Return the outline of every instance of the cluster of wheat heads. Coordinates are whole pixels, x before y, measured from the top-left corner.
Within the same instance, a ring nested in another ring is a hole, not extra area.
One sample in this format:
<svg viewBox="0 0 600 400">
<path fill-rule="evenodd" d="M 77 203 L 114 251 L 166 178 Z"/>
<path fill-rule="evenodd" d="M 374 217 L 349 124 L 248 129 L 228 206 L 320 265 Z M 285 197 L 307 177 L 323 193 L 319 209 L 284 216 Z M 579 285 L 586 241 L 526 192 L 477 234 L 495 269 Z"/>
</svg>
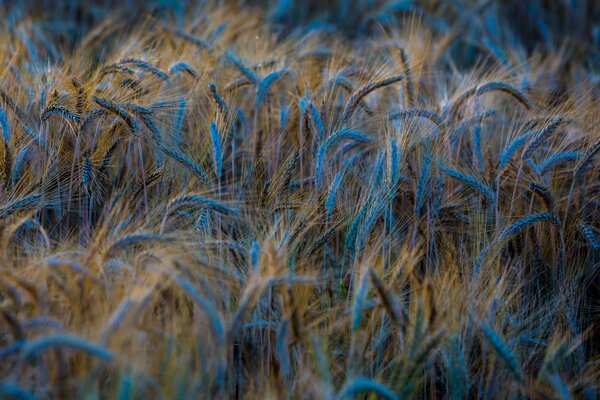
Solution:
<svg viewBox="0 0 600 400">
<path fill-rule="evenodd" d="M 559 68 L 561 54 L 524 60 L 521 53 L 505 52 L 501 66 L 454 70 L 445 36 L 432 35 L 425 24 L 412 23 L 407 31 L 348 41 L 323 29 L 281 39 L 272 34 L 258 11 L 216 9 L 178 28 L 152 19 L 133 30 L 116 20 L 98 25 L 72 49 L 60 51 L 44 38 L 36 24 L 23 24 L 1 34 L 0 147 L 0 398 L 389 398 L 594 398 L 599 382 L 598 310 L 600 117 L 594 77 L 582 67 Z M 557 95 L 550 73 L 566 88 Z"/>
</svg>

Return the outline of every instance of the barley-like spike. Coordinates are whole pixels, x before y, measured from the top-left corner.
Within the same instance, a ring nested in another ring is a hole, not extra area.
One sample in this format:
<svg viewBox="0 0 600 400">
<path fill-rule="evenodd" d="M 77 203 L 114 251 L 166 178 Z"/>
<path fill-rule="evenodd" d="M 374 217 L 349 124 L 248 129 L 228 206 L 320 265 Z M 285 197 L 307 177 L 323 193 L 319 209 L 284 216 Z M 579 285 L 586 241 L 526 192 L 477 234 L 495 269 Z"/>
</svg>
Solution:
<svg viewBox="0 0 600 400">
<path fill-rule="evenodd" d="M 482 195 L 493 204 L 495 201 L 495 194 L 493 190 L 487 185 L 480 181 L 470 176 L 445 166 L 441 166 L 440 171 L 445 174 L 465 184 L 476 191 Z"/>
<path fill-rule="evenodd" d="M 403 75 L 398 75 L 393 77 L 373 82 L 370 82 L 362 86 L 356 90 L 348 100 L 344 109 L 341 120 L 343 125 L 349 121 L 361 100 L 366 96 L 372 92 L 379 89 L 401 81 L 404 78 Z"/>
<path fill-rule="evenodd" d="M 180 29 L 176 28 L 171 30 L 176 36 L 181 38 L 203 49 L 208 49 L 208 50 L 212 49 L 212 47 L 206 40 L 202 39 L 199 38 Z"/>
<path fill-rule="evenodd" d="M 443 115 L 446 119 L 453 118 L 463 104 L 477 92 L 477 86 L 472 86 L 461 93 L 455 100 L 451 102 L 446 106 L 444 110 Z"/>
<path fill-rule="evenodd" d="M 231 318 L 227 336 L 230 342 L 233 342 L 238 336 L 243 326 L 244 321 L 248 313 L 254 306 L 259 297 L 263 291 L 271 282 L 267 281 L 263 283 L 251 285 L 245 289 L 242 297 L 238 304 L 236 312 Z"/>
<path fill-rule="evenodd" d="M 508 60 L 505 54 L 488 36 L 484 36 L 482 41 L 487 48 L 494 57 L 496 57 L 501 64 L 508 69 L 510 69 L 511 65 Z"/>
<path fill-rule="evenodd" d="M 399 324 L 402 320 L 403 315 L 399 307 L 397 302 L 392 294 L 386 287 L 377 274 L 373 269 L 369 269 L 369 273 L 374 286 L 377 292 L 380 297 L 385 309 L 390 317 L 394 323 Z"/>
<path fill-rule="evenodd" d="M 476 125 L 473 132 L 471 144 L 472 152 L 473 153 L 472 157 L 476 168 L 480 169 L 484 166 L 483 156 L 481 148 L 481 126 Z"/>
<path fill-rule="evenodd" d="M 26 115 L 23 111 L 17 104 L 7 93 L 2 90 L 0 90 L 0 99 L 5 103 L 7 107 L 13 111 L 13 112 L 22 123 L 24 123 L 26 119 Z"/>
<path fill-rule="evenodd" d="M 311 104 L 312 100 L 312 96 L 310 92 L 306 92 L 303 96 L 298 99 L 298 103 L 299 113 L 301 118 L 305 116 L 309 109 L 309 105 Z"/>
<path fill-rule="evenodd" d="M 410 381 L 412 380 L 414 376 L 425 363 L 427 359 L 435 349 L 439 346 L 443 339 L 446 333 L 444 330 L 440 330 L 433 335 L 430 339 L 426 341 L 424 345 L 416 352 L 412 358 L 412 364 L 405 374 L 406 374 L 406 379 Z"/>
<path fill-rule="evenodd" d="M 83 86 L 77 79 L 73 78 L 71 82 L 72 82 L 74 89 L 75 87 L 77 97 L 75 109 L 76 109 L 76 113 L 80 116 L 84 114 L 87 99 L 86 96 L 85 88 Z"/>
<path fill-rule="evenodd" d="M 449 359 L 450 360 L 449 371 L 450 376 L 451 398 L 453 400 L 462 400 L 465 396 L 468 386 L 468 372 L 467 370 L 460 336 L 457 334 L 450 338 Z"/>
<path fill-rule="evenodd" d="M 144 190 L 144 187 L 148 188 L 158 182 L 164 176 L 165 170 L 164 166 L 156 169 L 148 174 L 145 178 L 143 182 L 137 184 L 132 193 L 130 198 L 133 202 Z"/>
<path fill-rule="evenodd" d="M 115 241 L 105 250 L 104 255 L 104 259 L 107 259 L 113 256 L 118 251 L 134 245 L 156 242 L 172 242 L 174 238 L 160 234 L 146 233 L 143 232 L 139 233 L 135 233 L 127 234 Z"/>
<path fill-rule="evenodd" d="M 11 167 L 12 172 L 10 177 L 11 185 L 14 186 L 16 182 L 20 179 L 22 171 L 24 166 L 27 161 L 29 154 L 31 150 L 31 146 L 25 145 L 18 150 L 16 155 L 14 159 L 13 165 Z"/>
<path fill-rule="evenodd" d="M 290 106 L 281 106 L 279 114 L 279 129 L 283 131 L 284 130 L 286 129 L 289 120 L 290 110 Z"/>
<path fill-rule="evenodd" d="M 502 170 L 503 167 L 507 165 L 511 158 L 514 153 L 533 135 L 533 131 L 527 131 L 527 132 L 519 136 L 514 139 L 502 150 L 498 166 L 498 170 Z"/>
<path fill-rule="evenodd" d="M 547 375 L 546 380 L 550 382 L 555 391 L 558 395 L 558 398 L 563 399 L 569 400 L 573 398 L 568 386 L 558 373 L 555 373 Z"/>
<path fill-rule="evenodd" d="M 594 232 L 592 227 L 581 219 L 578 223 L 578 228 L 580 232 L 594 251 L 600 251 L 600 240 Z"/>
<path fill-rule="evenodd" d="M 399 52 L 400 57 L 402 66 L 402 70 L 405 78 L 406 104 L 407 107 L 412 107 L 415 98 L 414 91 L 414 86 L 412 80 L 412 73 L 409 62 L 408 57 L 404 49 L 400 47 Z"/>
<path fill-rule="evenodd" d="M 112 64 L 102 68 L 100 71 L 100 80 L 109 74 L 122 74 L 126 75 L 131 76 L 135 75 L 135 71 L 123 65 L 116 64 Z"/>
<path fill-rule="evenodd" d="M 152 137 L 156 143 L 157 145 L 161 146 L 162 140 L 162 136 L 159 129 L 154 122 L 149 114 L 141 114 L 139 117 L 140 119 L 148 129 Z"/>
<path fill-rule="evenodd" d="M 544 175 L 553 168 L 558 165 L 565 162 L 574 160 L 578 160 L 581 154 L 580 152 L 574 151 L 564 151 L 553 155 L 545 159 L 539 166 L 540 175 Z"/>
<path fill-rule="evenodd" d="M 1 310 L 0 314 L 5 321 L 9 330 L 10 330 L 12 335 L 16 341 L 25 341 L 26 337 L 24 329 L 19 319 L 13 313 L 8 310 Z"/>
<path fill-rule="evenodd" d="M 186 294 L 191 297 L 194 301 L 206 314 L 210 323 L 210 328 L 214 336 L 217 340 L 217 345 L 222 346 L 225 341 L 225 332 L 219 314 L 211 302 L 198 291 L 191 282 L 181 277 L 176 277 L 175 280 L 179 287 L 183 289 Z"/>
<path fill-rule="evenodd" d="M 183 133 L 182 125 L 183 125 L 184 116 L 186 108 L 186 102 L 183 98 L 179 100 L 177 107 L 177 111 L 175 115 L 175 120 L 173 128 L 174 134 L 174 143 L 176 147 L 180 147 Z"/>
<path fill-rule="evenodd" d="M 415 117 L 420 118 L 424 118 L 429 120 L 439 128 L 443 130 L 445 128 L 445 124 L 442 118 L 436 113 L 428 109 L 420 108 L 413 108 L 409 109 L 403 110 L 402 111 L 390 114 L 386 117 L 391 120 L 400 119 L 413 118 Z"/>
<path fill-rule="evenodd" d="M 27 196 L 22 197 L 11 202 L 1 207 L 0 208 L 0 219 L 8 216 L 16 212 L 21 211 L 28 211 L 33 210 L 41 206 L 42 195 L 38 193 L 34 193 Z"/>
<path fill-rule="evenodd" d="M 531 214 L 521 218 L 506 226 L 500 231 L 496 239 L 486 246 L 480 253 L 476 259 L 473 270 L 473 278 L 477 277 L 485 258 L 494 248 L 510 238 L 520 233 L 525 229 L 535 223 L 542 222 L 549 222 L 558 227 L 560 227 L 560 221 L 556 215 L 552 212 L 541 212 L 539 213 Z"/>
<path fill-rule="evenodd" d="M 373 227 L 379 218 L 385 206 L 386 202 L 384 197 L 380 197 L 374 201 L 370 208 L 366 214 L 357 239 L 357 247 L 356 245 L 357 252 L 361 252 L 363 250 L 369 236 L 372 231 Z"/>
<path fill-rule="evenodd" d="M 366 204 L 361 206 L 360 210 L 358 211 L 349 227 L 344 240 L 344 253 L 349 255 L 351 259 L 353 258 L 356 252 L 356 240 L 359 230 L 360 226 L 365 215 L 368 210 L 368 206 Z"/>
<path fill-rule="evenodd" d="M 363 306 L 368 289 L 368 278 L 367 274 L 363 274 L 360 279 L 359 283 L 356 287 L 356 293 L 354 294 L 354 298 L 352 302 L 352 316 L 351 327 L 352 331 L 356 331 L 360 326 L 362 319 L 363 310 Z"/>
<path fill-rule="evenodd" d="M 552 119 L 545 128 L 539 131 L 535 134 L 531 140 L 524 149 L 522 154 L 521 159 L 526 160 L 531 157 L 534 151 L 545 141 L 556 132 L 560 125 L 568 121 L 567 119 L 561 116 L 557 116 Z"/>
<path fill-rule="evenodd" d="M 220 113 L 225 116 L 229 115 L 229 108 L 226 103 L 225 101 L 218 92 L 214 83 L 210 82 L 209 81 L 208 86 L 210 90 L 214 101 Z"/>
<path fill-rule="evenodd" d="M 184 72 L 190 75 L 192 78 L 197 79 L 199 75 L 198 74 L 197 72 L 191 65 L 184 61 L 179 61 L 170 65 L 168 69 L 168 72 L 171 76 L 180 72 Z"/>
<path fill-rule="evenodd" d="M 398 400 L 398 398 L 392 390 L 385 386 L 367 378 L 356 377 L 344 385 L 338 394 L 336 399 L 341 400 L 349 398 L 356 398 L 357 394 L 362 393 L 372 393 L 384 399 L 391 400 Z"/>
<path fill-rule="evenodd" d="M 203 168 L 198 165 L 192 160 L 185 156 L 163 145 L 159 145 L 159 148 L 167 155 L 184 166 L 192 170 L 195 174 L 201 181 L 205 182 L 209 182 L 209 178 Z"/>
<path fill-rule="evenodd" d="M 340 73 L 332 77 L 325 82 L 317 89 L 317 93 L 322 93 L 330 89 L 337 87 L 344 89 L 347 93 L 352 94 L 354 91 L 354 85 L 347 77 Z M 359 105 L 364 111 L 367 115 L 373 115 L 373 111 L 364 101 L 360 101 Z"/>
<path fill-rule="evenodd" d="M 436 182 L 435 189 L 435 196 L 434 200 L 432 204 L 432 213 L 435 218 L 439 217 L 442 206 L 443 198 L 444 194 L 443 191 L 444 183 L 444 179 L 443 175 L 438 175 Z"/>
<path fill-rule="evenodd" d="M 66 121 L 74 123 L 79 123 L 81 117 L 72 111 L 60 106 L 51 106 L 45 108 L 41 118 L 43 122 L 47 120 L 52 115 L 57 115 L 65 119 Z"/>
<path fill-rule="evenodd" d="M 161 110 L 165 110 L 170 111 L 174 109 L 179 107 L 182 101 L 186 100 L 182 97 L 177 98 L 167 99 L 154 101 L 144 108 L 150 111 L 151 115 L 156 111 Z"/>
<path fill-rule="evenodd" d="M 232 92 L 240 88 L 253 84 L 253 82 L 246 77 L 245 76 L 241 76 L 232 81 L 228 83 L 224 86 L 224 90 L 228 92 Z"/>
<path fill-rule="evenodd" d="M 592 162 L 594 158 L 600 149 L 600 139 L 591 146 L 581 158 L 576 166 L 574 170 L 574 178 L 577 179 L 585 172 Z"/>
<path fill-rule="evenodd" d="M 135 93 L 139 93 L 141 92 L 140 79 L 136 77 L 130 77 L 132 78 L 127 78 L 120 80 L 117 84 L 124 88 L 125 88 L 129 89 Z"/>
<path fill-rule="evenodd" d="M 535 223 L 540 222 L 548 221 L 556 226 L 560 226 L 560 222 L 555 214 L 551 212 L 541 212 L 539 213 L 531 214 L 521 218 L 512 223 L 501 230 L 499 234 L 499 239 L 504 240 L 517 234 L 521 232 L 522 230 Z"/>
<path fill-rule="evenodd" d="M 502 339 L 490 326 L 486 324 L 482 324 L 481 328 L 486 338 L 490 343 L 496 352 L 504 361 L 508 366 L 510 370 L 519 382 L 523 382 L 524 380 L 523 373 L 520 365 L 518 361 L 509 348 Z"/>
<path fill-rule="evenodd" d="M 338 171 L 335 176 L 329 188 L 326 198 L 325 203 L 326 221 L 328 221 L 335 206 L 336 199 L 336 195 L 341 183 L 343 176 L 343 171 Z"/>
<path fill-rule="evenodd" d="M 153 109 L 130 102 L 122 102 L 120 103 L 115 103 L 116 105 L 140 115 L 141 116 L 151 116 L 155 113 Z"/>
<path fill-rule="evenodd" d="M 27 116 L 23 111 L 11 97 L 6 93 L 2 90 L 0 90 L 0 98 L 6 105 L 17 117 L 18 122 L 25 133 L 37 144 L 41 144 L 38 136 L 32 130 L 27 123 Z"/>
<path fill-rule="evenodd" d="M 420 347 L 424 332 L 424 309 L 422 299 L 419 298 L 417 301 L 417 306 L 415 311 L 416 315 L 413 317 L 411 314 L 411 323 L 413 320 L 409 341 L 408 358 L 412 360 Z"/>
<path fill-rule="evenodd" d="M 38 398 L 32 393 L 21 387 L 15 383 L 6 381 L 2 381 L 0 384 L 0 397 L 9 399 L 28 400 L 37 400 Z"/>
<path fill-rule="evenodd" d="M 210 212 L 207 208 L 202 208 L 199 213 L 199 215 L 197 219 L 195 224 L 195 228 L 204 233 L 209 233 L 210 231 Z"/>
<path fill-rule="evenodd" d="M 316 108 L 312 102 L 310 103 L 309 110 L 311 120 L 314 125 L 316 129 L 316 141 L 319 143 L 325 138 L 326 134 L 326 130 L 323 121 L 319 112 Z"/>
<path fill-rule="evenodd" d="M 122 301 L 116 309 L 111 315 L 106 322 L 100 332 L 100 341 L 102 344 L 106 344 L 111 334 L 117 330 L 119 326 L 125 318 L 129 310 L 134 303 L 134 302 L 130 296 L 128 296 Z"/>
<path fill-rule="evenodd" d="M 93 96 L 92 100 L 98 104 L 99 106 L 116 115 L 124 121 L 125 121 L 132 131 L 133 134 L 138 134 L 140 130 L 140 126 L 139 123 L 135 117 L 129 113 L 119 105 L 106 99 L 97 96 Z"/>
<path fill-rule="evenodd" d="M 329 88 L 332 88 L 338 86 L 342 88 L 347 92 L 351 94 L 354 90 L 354 86 L 352 82 L 345 76 L 341 74 L 338 74 L 333 76 L 324 83 L 317 91 L 319 93 Z"/>
<path fill-rule="evenodd" d="M 213 120 L 210 125 L 210 131 L 211 141 L 213 153 L 213 161 L 215 170 L 215 174 L 219 182 L 222 174 L 223 158 L 221 142 L 220 136 L 218 130 L 216 123 Z"/>
<path fill-rule="evenodd" d="M 500 81 L 491 81 L 484 84 L 478 86 L 475 94 L 478 96 L 491 91 L 500 91 L 508 94 L 513 97 L 527 109 L 531 109 L 531 103 L 527 96 L 522 92 L 510 84 L 506 82 Z"/>
<path fill-rule="evenodd" d="M 315 361 L 319 375 L 328 385 L 331 385 L 331 376 L 330 372 L 329 363 L 327 356 L 319 342 L 317 337 L 314 332 L 310 332 L 310 340 L 314 354 Z"/>
<path fill-rule="evenodd" d="M 277 335 L 276 344 L 277 351 L 279 364 L 285 378 L 289 378 L 291 371 L 291 365 L 290 360 L 289 353 L 286 341 L 288 330 L 289 325 L 289 321 L 287 318 L 282 320 L 277 331 Z"/>
<path fill-rule="evenodd" d="M 322 179 L 322 171 L 324 166 L 325 158 L 329 149 L 330 149 L 337 144 L 345 140 L 350 140 L 359 143 L 369 142 L 372 139 L 368 136 L 359 132 L 344 128 L 334 133 L 323 143 L 318 147 L 315 168 L 315 180 L 318 188 L 319 187 Z"/>
<path fill-rule="evenodd" d="M 473 125 L 479 124 L 486 120 L 486 119 L 490 118 L 496 114 L 496 110 L 488 109 L 460 122 L 457 126 L 452 134 L 451 133 L 450 139 L 453 141 L 457 140 L 463 133 Z"/>
<path fill-rule="evenodd" d="M 82 172 L 81 185 L 86 189 L 89 183 L 92 168 L 92 164 L 89 155 L 85 154 L 84 160 L 82 168 Z"/>
<path fill-rule="evenodd" d="M 290 188 L 290 184 L 292 180 L 295 170 L 296 170 L 300 152 L 295 148 L 291 155 L 286 164 L 286 167 L 284 173 L 283 181 L 281 187 L 281 193 L 287 193 Z"/>
<path fill-rule="evenodd" d="M 450 103 L 446 108 L 444 115 L 447 118 L 453 118 L 461 106 L 470 98 L 474 96 L 479 96 L 491 91 L 501 91 L 510 95 L 520 103 L 527 109 L 531 109 L 531 104 L 526 95 L 513 86 L 503 81 L 490 81 L 480 85 L 471 87 L 470 87 L 459 95 L 457 99 Z"/>
<path fill-rule="evenodd" d="M 551 192 L 549 188 L 542 184 L 534 182 L 529 182 L 529 189 L 540 196 L 544 201 L 548 209 L 552 211 L 555 209 L 555 204 L 554 197 Z"/>
<path fill-rule="evenodd" d="M 113 353 L 109 350 L 97 344 L 88 341 L 77 336 L 60 333 L 56 333 L 39 337 L 27 342 L 23 347 L 21 354 L 21 358 L 24 360 L 28 360 L 38 355 L 43 351 L 47 349 L 65 347 L 75 349 L 94 357 L 102 359 L 106 361 L 111 361 L 114 357 Z"/>
<path fill-rule="evenodd" d="M 257 109 L 261 105 L 265 97 L 270 91 L 271 86 L 276 82 L 284 77 L 291 72 L 287 69 L 281 69 L 283 70 L 273 71 L 268 74 L 259 82 L 258 87 L 256 93 L 256 103 Z"/>
<path fill-rule="evenodd" d="M 167 82 L 169 79 L 168 75 L 163 71 L 146 61 L 140 59 L 132 58 L 127 58 L 119 61 L 118 65 L 131 65 L 143 70 L 147 71 L 159 78 Z"/>
<path fill-rule="evenodd" d="M 317 153 L 315 165 L 315 178 L 316 188 L 320 187 L 322 179 L 322 172 L 324 165 L 326 153 L 326 146 L 325 144 L 321 144 L 317 149 Z"/>
<path fill-rule="evenodd" d="M 91 124 L 93 122 L 99 117 L 108 114 L 108 112 L 105 108 L 99 107 L 94 107 L 87 110 L 83 116 L 80 125 L 80 131 L 85 131 Z"/>
<path fill-rule="evenodd" d="M 259 81 L 258 75 L 248 67 L 230 51 L 225 53 L 225 57 L 249 80 L 255 85 L 258 85 Z"/>
<path fill-rule="evenodd" d="M 311 58 L 321 59 L 325 59 L 331 56 L 332 54 L 331 50 L 329 48 L 325 47 L 321 47 L 308 51 L 304 52 L 299 55 L 299 61 L 303 61 L 307 60 Z"/>
<path fill-rule="evenodd" d="M 99 170 L 100 173 L 103 174 L 105 173 L 113 156 L 122 140 L 121 138 L 117 137 L 112 142 L 105 152 L 100 163 Z"/>
<path fill-rule="evenodd" d="M 186 206 L 200 206 L 220 213 L 226 215 L 234 215 L 238 214 L 238 210 L 211 199 L 195 194 L 185 194 L 176 197 L 170 201 L 167 207 L 167 213 L 169 214 L 173 212 L 177 209 Z"/>
<path fill-rule="evenodd" d="M 256 240 L 252 242 L 252 243 L 250 251 L 250 261 L 252 269 L 253 272 L 257 272 L 259 267 L 260 255 L 260 245 Z"/>
<path fill-rule="evenodd" d="M 11 180 L 12 174 L 12 157 L 11 150 L 9 146 L 8 142 L 4 141 L 4 149 L 2 163 L 2 169 L 1 169 L 4 179 L 4 185 L 9 188 L 13 180 Z"/>
<path fill-rule="evenodd" d="M 8 144 L 10 141 L 10 129 L 7 121 L 6 114 L 3 109 L 0 108 L 0 128 L 2 131 L 2 137 L 5 144 Z"/>
<path fill-rule="evenodd" d="M 422 163 L 419 174 L 419 178 L 416 186 L 414 200 L 414 212 L 417 217 L 421 214 L 421 210 L 423 206 L 424 201 L 426 184 L 429 179 L 430 172 L 433 156 L 433 152 L 428 142 L 424 150 Z"/>
<path fill-rule="evenodd" d="M 540 380 L 546 379 L 553 369 L 556 368 L 563 359 L 567 357 L 569 353 L 569 348 L 568 344 L 564 340 L 560 340 L 558 344 L 548 348 L 545 355 L 539 370 L 538 374 L 537 379 Z"/>
<path fill-rule="evenodd" d="M 395 191 L 398 184 L 400 174 L 399 173 L 400 164 L 399 157 L 399 148 L 396 139 L 392 139 L 390 142 L 389 153 L 389 169 L 388 173 L 390 184 L 391 191 Z"/>
<path fill-rule="evenodd" d="M 314 239 L 309 247 L 305 250 L 304 254 L 312 255 L 316 251 L 321 248 L 324 244 L 330 240 L 335 233 L 337 233 L 337 229 L 334 227 L 330 227 L 323 231 L 319 236 Z"/>
<path fill-rule="evenodd" d="M 363 143 L 371 141 L 370 137 L 360 132 L 345 128 L 343 128 L 333 133 L 324 144 L 324 148 L 325 152 L 329 151 L 332 147 L 339 143 L 343 141 L 351 141 L 359 143 Z"/>
</svg>

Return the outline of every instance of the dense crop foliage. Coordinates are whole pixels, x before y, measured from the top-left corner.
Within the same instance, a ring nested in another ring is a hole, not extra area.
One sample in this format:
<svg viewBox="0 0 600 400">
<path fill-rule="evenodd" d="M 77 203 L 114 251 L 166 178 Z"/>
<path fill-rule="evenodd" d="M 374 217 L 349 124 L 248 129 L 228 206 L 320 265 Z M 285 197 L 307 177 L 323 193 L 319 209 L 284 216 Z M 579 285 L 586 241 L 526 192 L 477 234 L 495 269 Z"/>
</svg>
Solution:
<svg viewBox="0 0 600 400">
<path fill-rule="evenodd" d="M 600 130 L 598 62 L 598 8 L 592 0 L 573 5 L 510 1 L 365 1 L 349 2 L 280 1 L 261 7 L 259 2 L 125 4 L 114 8 L 58 1 L 43 9 L 31 4 L 4 4 L 0 34 L 0 304 L 0 398 L 308 398 L 585 398 L 593 399 L 600 384 L 599 284 L 600 248 Z M 520 31 L 518 21 L 535 14 L 540 21 Z"/>
</svg>

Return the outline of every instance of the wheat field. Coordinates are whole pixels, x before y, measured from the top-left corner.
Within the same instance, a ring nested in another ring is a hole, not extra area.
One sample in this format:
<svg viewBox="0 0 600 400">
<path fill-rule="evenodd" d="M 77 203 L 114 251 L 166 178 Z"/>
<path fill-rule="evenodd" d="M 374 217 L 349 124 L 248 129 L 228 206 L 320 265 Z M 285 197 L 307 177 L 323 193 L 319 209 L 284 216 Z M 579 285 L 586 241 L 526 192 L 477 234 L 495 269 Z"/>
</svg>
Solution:
<svg viewBox="0 0 600 400">
<path fill-rule="evenodd" d="M 593 1 L 394 1 L 372 0 L 319 2 L 315 1 L 98 2 L 88 4 L 64 0 L 53 2 L 0 2 L 0 132 L 0 399 L 541 399 L 595 399 L 600 386 L 600 74 L 600 7 Z"/>
</svg>

